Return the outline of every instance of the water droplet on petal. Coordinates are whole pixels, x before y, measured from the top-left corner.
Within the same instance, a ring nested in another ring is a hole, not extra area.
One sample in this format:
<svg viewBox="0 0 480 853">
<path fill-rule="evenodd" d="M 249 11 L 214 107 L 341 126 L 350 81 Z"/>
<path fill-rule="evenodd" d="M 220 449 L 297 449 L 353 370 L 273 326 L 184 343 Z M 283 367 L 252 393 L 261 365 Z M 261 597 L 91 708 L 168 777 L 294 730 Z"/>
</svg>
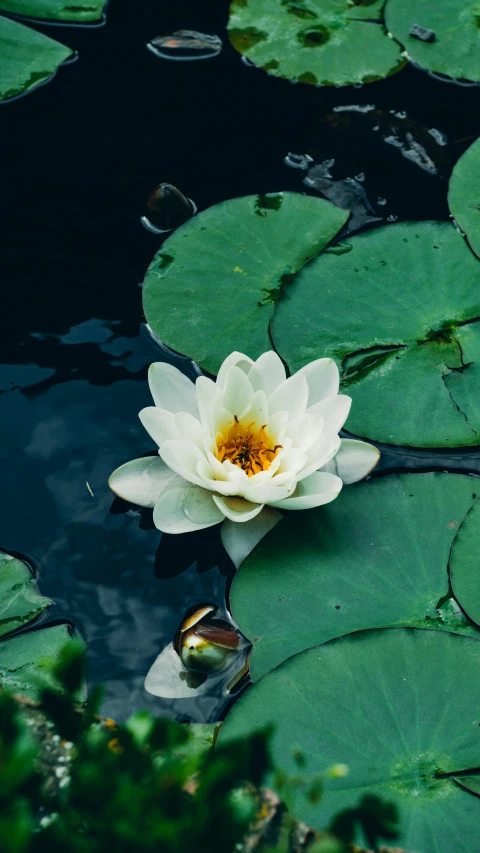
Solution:
<svg viewBox="0 0 480 853">
<path fill-rule="evenodd" d="M 151 42 L 147 43 L 148 50 L 160 58 L 178 61 L 188 61 L 212 58 L 218 55 L 222 49 L 222 42 L 220 37 L 189 30 L 178 30 L 171 35 L 154 37 Z"/>
</svg>

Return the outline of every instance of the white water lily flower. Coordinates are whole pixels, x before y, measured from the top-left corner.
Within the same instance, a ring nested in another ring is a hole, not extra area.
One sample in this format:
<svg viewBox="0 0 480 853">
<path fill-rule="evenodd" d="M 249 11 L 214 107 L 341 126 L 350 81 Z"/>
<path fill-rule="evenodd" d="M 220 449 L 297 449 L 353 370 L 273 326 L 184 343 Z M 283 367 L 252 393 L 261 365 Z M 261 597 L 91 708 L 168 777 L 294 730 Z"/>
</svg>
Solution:
<svg viewBox="0 0 480 853">
<path fill-rule="evenodd" d="M 379 451 L 371 445 L 359 441 L 340 439 L 338 434 L 348 415 L 352 399 L 339 393 L 339 372 L 333 360 L 325 357 L 312 362 L 287 379 L 281 358 L 270 350 L 255 361 L 238 352 L 232 353 L 222 364 L 215 382 L 201 375 L 194 384 L 175 367 L 163 362 L 152 364 L 149 371 L 149 383 L 155 406 L 145 408 L 139 413 L 140 420 L 159 447 L 159 456 L 138 459 L 121 466 L 110 476 L 109 485 L 117 495 L 136 504 L 153 507 L 154 524 L 166 533 L 183 533 L 222 523 L 222 541 L 237 567 L 257 543 L 282 518 L 278 510 L 311 509 L 336 499 L 344 483 L 351 483 L 366 477 L 379 460 Z"/>
</svg>

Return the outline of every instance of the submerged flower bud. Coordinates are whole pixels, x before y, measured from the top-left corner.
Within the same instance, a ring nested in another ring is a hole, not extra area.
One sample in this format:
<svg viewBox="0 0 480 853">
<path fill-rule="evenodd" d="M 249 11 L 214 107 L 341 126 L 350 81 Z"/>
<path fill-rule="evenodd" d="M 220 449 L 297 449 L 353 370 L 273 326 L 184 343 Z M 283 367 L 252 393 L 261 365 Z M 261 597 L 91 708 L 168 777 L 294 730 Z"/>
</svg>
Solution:
<svg viewBox="0 0 480 853">
<path fill-rule="evenodd" d="M 196 211 L 196 207 L 192 201 L 188 199 L 173 185 L 166 183 L 161 183 L 151 193 L 146 203 L 147 214 L 141 217 L 141 221 L 145 228 L 155 233 L 160 233 L 177 228 L 193 216 Z"/>
</svg>

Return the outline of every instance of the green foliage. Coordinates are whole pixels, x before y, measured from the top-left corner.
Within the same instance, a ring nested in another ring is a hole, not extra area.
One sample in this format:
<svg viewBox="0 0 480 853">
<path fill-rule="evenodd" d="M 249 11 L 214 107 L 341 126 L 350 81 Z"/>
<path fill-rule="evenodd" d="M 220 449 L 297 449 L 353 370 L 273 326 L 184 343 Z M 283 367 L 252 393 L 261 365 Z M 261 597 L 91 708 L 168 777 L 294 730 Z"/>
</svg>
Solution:
<svg viewBox="0 0 480 853">
<path fill-rule="evenodd" d="M 480 327 L 476 320 L 480 315 L 480 264 L 451 223 L 423 222 L 383 226 L 348 239 L 351 251 L 341 255 L 324 253 L 299 272 L 273 317 L 272 334 L 276 349 L 294 372 L 315 357 L 331 356 L 341 369 L 342 390 L 354 400 L 346 428 L 357 435 L 391 444 L 428 447 L 453 447 L 478 445 L 480 441 L 480 398 L 477 392 L 480 380 Z"/>
<path fill-rule="evenodd" d="M 381 23 L 383 0 L 368 0 L 354 3 L 350 0 L 251 0 L 239 2 L 232 2 L 228 31 L 230 40 L 234 47 L 259 67 L 277 76 L 315 85 L 344 85 L 371 82 L 399 71 L 405 63 L 399 44 L 388 37 Z"/>
<path fill-rule="evenodd" d="M 255 726 L 273 726 L 272 753 L 274 764 L 280 764 L 289 776 L 299 772 L 291 744 L 304 753 L 308 761 L 302 772 L 307 782 L 338 760 L 346 763 L 350 773 L 324 777 L 322 802 L 318 803 L 307 797 L 297 798 L 294 815 L 317 829 L 330 821 L 333 832 L 346 839 L 353 834 L 356 843 L 368 846 L 379 833 L 387 843 L 397 833 L 397 845 L 423 853 L 473 853 L 472 840 L 477 837 L 480 818 L 480 799 L 472 794 L 474 783 L 468 780 L 463 788 L 454 779 L 459 772 L 477 771 L 480 764 L 480 641 L 445 632 L 398 628 L 356 632 L 291 657 L 244 692 L 227 716 L 217 739 L 221 746 L 248 736 Z"/>
<path fill-rule="evenodd" d="M 107 0 L 63 0 L 0 0 L 0 10 L 31 18 L 70 22 L 93 22 L 101 19 L 103 9 L 106 4 Z"/>
<path fill-rule="evenodd" d="M 147 271 L 143 291 L 143 304 L 147 321 L 155 333 L 168 346 L 193 358 L 207 371 L 215 373 L 232 349 L 232 340 L 237 349 L 255 358 L 271 347 L 268 331 L 275 304 L 297 271 L 329 243 L 345 223 L 349 214 L 326 201 L 294 193 L 278 193 L 233 199 L 214 206 L 194 217 L 166 240 Z"/>
<path fill-rule="evenodd" d="M 477 0 L 439 0 L 435 3 L 430 0 L 387 0 L 385 11 L 386 25 L 393 35 L 404 47 L 410 59 L 427 69 L 437 73 L 441 73 L 455 79 L 466 79 L 480 82 L 480 35 L 479 30 L 480 8 Z M 435 36 L 432 41 L 422 41 L 409 34 L 414 23 L 434 32 Z"/>
<path fill-rule="evenodd" d="M 83 681 L 83 649 L 72 641 L 49 670 L 49 677 L 41 693 L 42 714 L 51 715 L 56 732 L 71 739 L 70 761 L 58 764 L 62 780 L 54 795 L 36 770 L 35 761 L 42 770 L 42 743 L 35 739 L 33 721 L 27 717 L 32 705 L 27 703 L 23 715 L 16 701 L 4 691 L 0 696 L 0 826 L 8 835 L 8 847 L 2 842 L 2 853 L 63 853 L 67 849 L 73 853 L 102 853 L 109 848 L 119 853 L 168 851 L 186 853 L 194 849 L 203 853 L 229 853 L 242 838 L 258 807 L 256 796 L 245 784 L 259 785 L 269 765 L 266 732 L 254 733 L 246 739 L 211 752 L 206 727 L 202 727 L 203 748 L 191 730 L 168 719 L 156 719 L 146 711 L 136 714 L 123 726 L 93 718 L 94 708 L 89 704 L 86 715 L 78 709 L 75 695 Z"/>
<path fill-rule="evenodd" d="M 0 100 L 5 100 L 25 93 L 33 89 L 50 78 L 61 64 L 72 54 L 71 49 L 42 34 L 6 17 L 0 16 Z"/>
<path fill-rule="evenodd" d="M 4 552 L 0 551 L 0 637 L 21 627 L 32 620 L 51 604 L 50 600 L 41 595 L 36 584 L 36 579 L 28 567 L 23 561 Z"/>
<path fill-rule="evenodd" d="M 460 228 L 466 233 L 469 242 L 474 252 L 480 257 L 480 139 L 477 139 L 467 150 L 455 165 L 450 181 L 448 193 L 448 201 L 451 212 Z"/>
<path fill-rule="evenodd" d="M 402 625 L 463 633 L 480 638 L 480 631 L 465 618 L 458 607 L 445 607 L 453 599 L 449 584 L 449 559 L 453 542 L 453 566 L 457 566 L 455 555 L 463 540 L 464 525 L 468 522 L 470 531 L 466 553 L 472 557 L 468 570 L 473 594 L 478 598 L 478 555 L 480 548 L 480 517 L 477 509 L 464 518 L 477 499 L 476 481 L 469 476 L 440 473 L 408 474 L 386 476 L 345 488 L 340 498 L 326 506 L 306 512 L 288 513 L 245 561 L 234 580 L 230 599 L 233 616 L 243 632 L 253 639 L 251 673 L 254 681 L 293 654 L 355 630 Z"/>
</svg>

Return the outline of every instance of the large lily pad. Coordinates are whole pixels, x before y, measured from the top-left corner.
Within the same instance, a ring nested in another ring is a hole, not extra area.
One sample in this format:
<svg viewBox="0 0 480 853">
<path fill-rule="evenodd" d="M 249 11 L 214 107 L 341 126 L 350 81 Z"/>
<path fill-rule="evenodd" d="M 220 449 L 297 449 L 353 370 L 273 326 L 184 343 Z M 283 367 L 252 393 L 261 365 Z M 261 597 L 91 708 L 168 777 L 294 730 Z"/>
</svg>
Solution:
<svg viewBox="0 0 480 853">
<path fill-rule="evenodd" d="M 458 161 L 453 171 L 449 185 L 448 200 L 450 209 L 459 226 L 464 230 L 474 251 L 480 256 L 480 139 L 478 139 L 465 153 Z"/>
<path fill-rule="evenodd" d="M 277 193 L 233 199 L 211 207 L 182 226 L 165 242 L 150 266 L 145 279 L 143 304 L 147 321 L 155 333 L 166 345 L 193 358 L 205 370 L 215 374 L 234 346 L 254 359 L 271 347 L 268 331 L 273 309 L 280 295 L 295 273 L 330 242 L 346 221 L 350 214 L 326 201 L 293 193 Z"/>
<path fill-rule="evenodd" d="M 0 551 L 0 637 L 21 627 L 35 618 L 46 608 L 51 604 L 50 600 L 41 595 L 37 587 L 35 578 L 25 563 L 19 559 Z"/>
<path fill-rule="evenodd" d="M 423 447 L 452 447 L 480 445 L 480 324 L 476 321 L 480 316 L 480 266 L 464 240 L 450 223 L 424 222 L 385 226 L 356 236 L 347 241 L 350 251 L 342 254 L 325 253 L 301 270 L 276 309 L 271 330 L 276 348 L 293 372 L 315 358 L 329 356 L 336 360 L 341 370 L 343 392 L 352 396 L 353 404 L 347 427 L 354 434 L 387 443 Z"/>
<path fill-rule="evenodd" d="M 341 810 L 355 808 L 363 796 L 381 797 L 397 806 L 400 817 L 400 834 L 394 845 L 428 853 L 477 853 L 480 800 L 443 775 L 478 768 L 480 757 L 480 642 L 465 637 L 420 630 L 397 629 L 364 632 L 348 636 L 291 658 L 248 690 L 230 711 L 219 733 L 219 744 L 243 737 L 253 729 L 273 724 L 272 753 L 275 764 L 289 773 L 298 774 L 293 752 L 303 752 L 307 764 L 301 773 L 306 779 L 341 761 L 350 768 L 347 777 L 326 780 L 324 796 L 319 803 L 298 799 L 294 816 L 320 830 Z"/>
<path fill-rule="evenodd" d="M 399 45 L 389 38 L 381 21 L 382 0 L 285 0 L 236 0 L 232 4 L 228 29 L 230 41 L 237 50 L 258 66 L 275 75 L 310 84 L 331 85 L 343 85 L 371 82 L 399 71 L 405 63 Z"/>
<path fill-rule="evenodd" d="M 72 53 L 71 49 L 42 34 L 6 17 L 0 16 L 0 100 L 5 100 L 28 92 L 47 80 L 55 73 L 58 68 Z"/>
<path fill-rule="evenodd" d="M 463 609 L 474 622 L 480 625 L 480 504 L 476 503 L 471 509 L 464 521 L 453 544 L 450 567 L 452 585 L 455 596 Z"/>
<path fill-rule="evenodd" d="M 0 686 L 21 694 L 36 698 L 42 681 L 48 676 L 48 665 L 53 660 L 57 659 L 62 649 L 70 636 L 69 626 L 64 623 L 22 633 L 0 642 Z"/>
<path fill-rule="evenodd" d="M 398 0 L 388 0 L 385 11 L 386 24 L 390 32 L 405 48 L 410 59 L 431 71 L 444 74 L 456 79 L 466 79 L 480 82 L 480 37 L 478 0 Z M 413 24 L 434 32 L 434 41 L 423 41 L 410 34 Z"/>
<path fill-rule="evenodd" d="M 459 526 L 480 492 L 480 483 L 466 475 L 433 473 L 389 475 L 345 488 L 338 499 L 329 505 L 309 511 L 288 513 L 246 560 L 235 577 L 231 592 L 232 615 L 252 644 L 251 673 L 255 680 L 290 656 L 338 636 L 362 629 L 403 625 L 444 630 L 480 637 L 480 632 L 463 617 L 449 590 L 448 565 L 451 545 Z M 478 553 L 480 546 L 480 526 L 471 544 Z"/>
<path fill-rule="evenodd" d="M 101 19 L 103 9 L 106 4 L 107 0 L 59 0 L 0 0 L 0 11 L 3 11 L 36 19 L 46 19 L 70 22 L 93 22 Z"/>
</svg>

